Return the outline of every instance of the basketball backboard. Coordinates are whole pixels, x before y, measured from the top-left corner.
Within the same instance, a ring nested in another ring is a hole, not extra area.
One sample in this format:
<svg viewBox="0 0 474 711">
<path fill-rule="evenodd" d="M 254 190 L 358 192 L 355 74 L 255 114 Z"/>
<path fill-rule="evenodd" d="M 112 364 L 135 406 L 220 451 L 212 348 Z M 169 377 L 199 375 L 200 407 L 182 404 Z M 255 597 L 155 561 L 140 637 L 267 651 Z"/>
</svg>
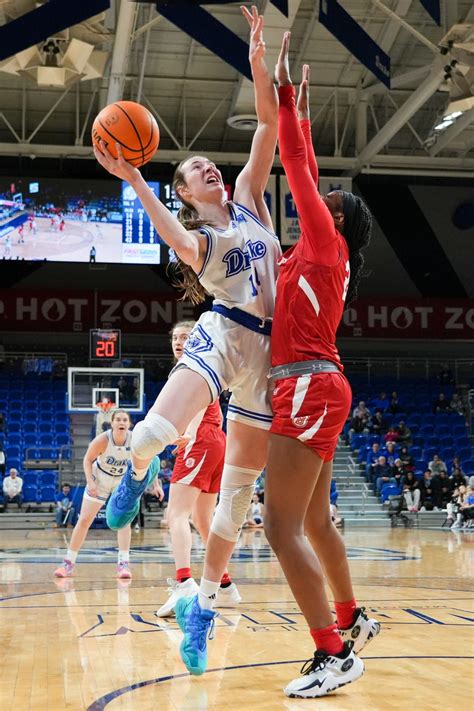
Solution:
<svg viewBox="0 0 474 711">
<path fill-rule="evenodd" d="M 67 405 L 69 412 L 83 412 L 97 413 L 97 409 L 100 403 L 107 401 L 132 413 L 142 413 L 145 407 L 144 396 L 144 370 L 140 368 L 104 368 L 70 367 L 68 373 Z"/>
</svg>

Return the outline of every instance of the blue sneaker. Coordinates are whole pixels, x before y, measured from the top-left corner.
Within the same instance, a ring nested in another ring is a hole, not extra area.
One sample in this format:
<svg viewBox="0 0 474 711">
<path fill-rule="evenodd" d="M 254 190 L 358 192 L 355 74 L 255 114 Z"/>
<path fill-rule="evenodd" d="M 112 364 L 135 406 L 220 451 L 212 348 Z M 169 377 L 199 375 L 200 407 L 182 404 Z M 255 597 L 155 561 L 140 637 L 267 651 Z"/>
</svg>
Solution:
<svg viewBox="0 0 474 711">
<path fill-rule="evenodd" d="M 175 609 L 176 619 L 184 635 L 180 648 L 181 657 L 188 671 L 193 675 L 202 675 L 207 669 L 207 639 L 213 639 L 214 634 L 214 621 L 217 613 L 211 610 L 201 608 L 198 601 L 198 595 L 192 597 L 177 599 Z"/>
<path fill-rule="evenodd" d="M 143 480 L 135 480 L 132 476 L 132 468 L 130 463 L 127 471 L 107 502 L 106 509 L 106 515 L 107 525 L 113 530 L 117 530 L 122 528 L 131 523 L 135 517 L 139 513 L 140 505 L 140 499 L 149 484 L 147 475 Z"/>
</svg>

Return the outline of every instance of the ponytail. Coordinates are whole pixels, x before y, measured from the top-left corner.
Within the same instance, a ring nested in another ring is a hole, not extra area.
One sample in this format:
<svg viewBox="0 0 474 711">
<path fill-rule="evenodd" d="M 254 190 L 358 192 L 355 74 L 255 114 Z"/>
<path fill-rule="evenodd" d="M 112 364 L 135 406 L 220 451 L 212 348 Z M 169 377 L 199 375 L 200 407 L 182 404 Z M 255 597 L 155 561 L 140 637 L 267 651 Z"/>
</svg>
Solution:
<svg viewBox="0 0 474 711">
<path fill-rule="evenodd" d="M 180 300 L 188 300 L 195 305 L 204 302 L 206 298 L 209 294 L 201 284 L 196 274 L 192 268 L 178 257 L 176 257 L 176 261 L 170 263 L 167 270 L 171 277 L 173 286 L 184 292 Z M 177 215 L 178 220 L 186 230 L 194 230 L 199 229 L 205 225 L 210 224 L 201 218 L 196 210 L 190 203 L 186 203 L 179 194 L 178 189 L 186 184 L 182 166 L 189 159 L 187 158 L 178 165 L 175 171 L 173 179 L 173 187 L 182 203 L 182 206 Z"/>
<path fill-rule="evenodd" d="M 343 209 L 345 218 L 344 225 L 343 234 L 349 249 L 350 277 L 349 285 L 346 300 L 347 305 L 357 298 L 359 285 L 362 275 L 362 271 L 364 263 L 364 258 L 362 251 L 370 244 L 372 225 L 372 215 L 369 209 L 361 198 L 351 193 L 343 192 Z"/>
</svg>

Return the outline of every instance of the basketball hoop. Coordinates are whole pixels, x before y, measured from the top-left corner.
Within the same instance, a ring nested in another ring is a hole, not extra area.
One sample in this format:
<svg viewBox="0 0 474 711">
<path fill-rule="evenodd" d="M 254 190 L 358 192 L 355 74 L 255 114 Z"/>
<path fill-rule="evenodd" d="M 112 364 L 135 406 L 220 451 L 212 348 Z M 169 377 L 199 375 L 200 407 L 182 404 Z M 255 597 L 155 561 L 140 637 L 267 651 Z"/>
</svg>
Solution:
<svg viewBox="0 0 474 711">
<path fill-rule="evenodd" d="M 111 401 L 105 400 L 106 401 L 101 401 L 96 403 L 95 407 L 102 411 L 104 414 L 108 414 L 112 409 L 116 407 L 115 403 Z"/>
</svg>

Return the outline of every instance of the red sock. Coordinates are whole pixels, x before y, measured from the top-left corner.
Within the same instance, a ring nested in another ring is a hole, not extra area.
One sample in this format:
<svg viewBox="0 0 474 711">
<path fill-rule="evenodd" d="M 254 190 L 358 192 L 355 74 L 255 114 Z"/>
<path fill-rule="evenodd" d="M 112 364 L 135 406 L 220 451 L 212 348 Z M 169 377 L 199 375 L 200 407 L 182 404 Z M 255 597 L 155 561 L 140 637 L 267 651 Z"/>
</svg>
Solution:
<svg viewBox="0 0 474 711">
<path fill-rule="evenodd" d="M 176 580 L 179 582 L 183 582 L 192 577 L 190 567 L 186 568 L 183 568 L 177 569 L 176 574 Z"/>
<path fill-rule="evenodd" d="M 338 654 L 342 651 L 344 644 L 338 630 L 337 624 L 333 624 L 321 629 L 316 630 L 310 629 L 310 633 L 316 645 L 317 650 L 322 650 L 329 654 L 334 655 Z"/>
<path fill-rule="evenodd" d="M 230 585 L 232 581 L 228 572 L 225 572 L 222 577 L 220 583 L 221 586 L 226 586 L 226 587 Z"/>
<path fill-rule="evenodd" d="M 335 602 L 335 608 L 338 625 L 340 629 L 346 629 L 352 626 L 354 619 L 354 614 L 357 607 L 356 601 L 354 598 L 346 602 Z"/>
</svg>

